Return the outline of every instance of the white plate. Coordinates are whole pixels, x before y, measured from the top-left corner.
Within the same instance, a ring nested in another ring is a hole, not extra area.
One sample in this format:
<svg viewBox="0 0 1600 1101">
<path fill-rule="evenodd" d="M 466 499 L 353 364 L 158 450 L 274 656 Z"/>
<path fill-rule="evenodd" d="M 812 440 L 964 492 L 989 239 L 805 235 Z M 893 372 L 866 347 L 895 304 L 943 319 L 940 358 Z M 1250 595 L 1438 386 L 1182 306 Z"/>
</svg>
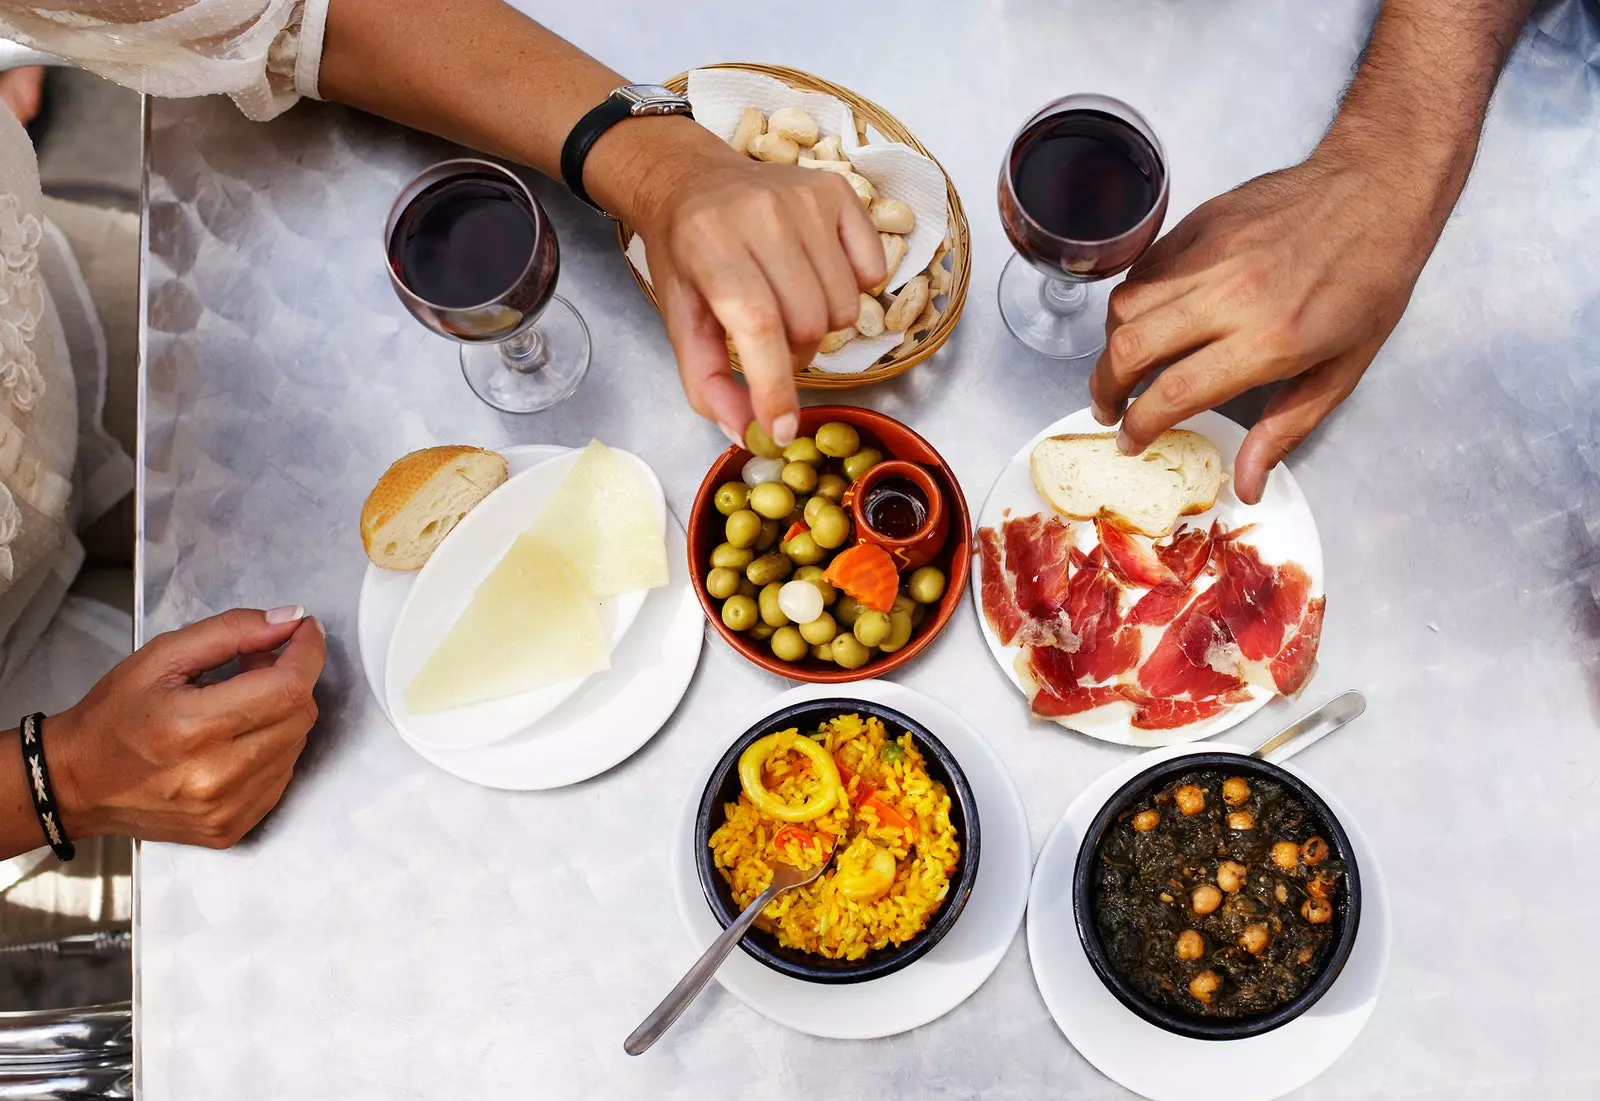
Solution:
<svg viewBox="0 0 1600 1101">
<path fill-rule="evenodd" d="M 493 743 L 528 728 L 576 693 L 591 677 L 577 677 L 527 692 L 429 714 L 413 714 L 405 702 L 405 690 L 431 656 L 477 590 L 514 541 L 526 530 L 578 462 L 581 450 L 547 457 L 516 473 L 472 510 L 444 540 L 416 576 L 394 630 L 385 668 L 386 708 L 393 722 L 411 741 L 435 750 L 452 751 Z M 610 653 L 616 650 L 645 603 L 646 590 L 635 590 L 596 602 Z M 663 531 L 667 511 L 660 483 L 648 465 L 628 451 L 612 449 L 647 477 Z"/>
<path fill-rule="evenodd" d="M 1253 506 L 1242 504 L 1234 494 L 1231 481 L 1220 491 L 1215 507 L 1203 514 L 1181 518 L 1182 522 L 1205 530 L 1215 518 L 1231 529 L 1248 524 L 1257 525 L 1247 538 L 1267 562 L 1295 561 L 1308 572 L 1313 596 L 1323 593 L 1323 565 L 1320 539 L 1308 504 L 1292 474 L 1281 464 L 1271 472 L 1261 501 Z M 1063 724 L 1099 740 L 1147 748 L 1211 737 L 1245 720 L 1273 698 L 1271 691 L 1251 685 L 1251 698 L 1210 718 L 1172 730 L 1144 731 L 1131 727 L 1132 705 L 1116 703 L 1066 718 Z M 1026 516 L 1051 510 L 1033 486 L 1028 460 L 1035 445 L 1046 437 L 1066 433 L 1101 433 L 1107 431 L 1085 408 L 1046 427 L 1020 449 L 997 478 L 979 514 L 976 527 L 1000 528 L 1007 516 Z M 1206 411 L 1177 425 L 1205 436 L 1219 449 L 1229 473 L 1247 432 L 1241 426 L 1213 411 Z M 983 613 L 980 581 L 976 578 L 970 588 L 985 641 L 1004 674 L 1022 691 L 1013 662 L 1022 647 L 1002 645 Z M 1093 525 L 1074 524 L 1080 543 L 1092 546 Z"/>
<path fill-rule="evenodd" d="M 632 755 L 664 725 L 687 689 L 699 659 L 705 624 L 687 574 L 686 540 L 681 526 L 669 513 L 667 528 L 669 585 L 650 592 L 632 630 L 612 655 L 612 668 L 591 678 L 581 691 L 532 727 L 496 744 L 464 750 L 435 751 L 401 735 L 425 759 L 467 782 L 508 790 L 543 790 L 579 782 L 609 769 Z M 358 637 L 364 671 L 374 695 L 387 716 L 384 668 L 389 642 L 415 575 L 369 568 L 362 586 L 358 618 Z M 570 449 L 559 447 L 534 445 L 501 449 L 515 473 Z"/>
<path fill-rule="evenodd" d="M 977 990 L 996 968 L 1016 934 L 1026 903 L 1032 845 L 1019 793 L 998 756 L 973 726 L 943 703 L 890 681 L 872 680 L 845 685 L 805 685 L 776 696 L 736 725 L 698 772 L 677 829 L 678 844 L 673 845 L 673 877 L 676 899 L 696 956 L 723 931 L 703 895 L 696 870 L 694 820 L 704 785 L 731 740 L 770 713 L 798 701 L 833 696 L 853 697 L 891 707 L 924 724 L 958 760 L 973 792 L 981 829 L 981 851 L 976 882 L 965 908 L 947 935 L 923 957 L 891 975 L 857 984 L 829 985 L 811 983 L 777 973 L 740 950 L 733 951 L 716 974 L 721 985 L 757 1012 L 783 1025 L 815 1036 L 840 1039 L 869 1039 L 897 1034 L 920 1026 L 949 1012 Z"/>
<path fill-rule="evenodd" d="M 1357 940 L 1340 976 L 1323 997 L 1301 1016 L 1264 1035 L 1229 1041 L 1206 1041 L 1177 1036 L 1150 1024 L 1120 1004 L 1091 969 L 1074 922 L 1072 880 L 1082 837 L 1104 802 L 1137 773 L 1161 760 L 1197 752 L 1246 752 L 1238 747 L 1215 744 L 1203 747 L 1173 746 L 1135 757 L 1104 774 L 1074 800 L 1048 838 L 1036 865 L 1028 906 L 1027 945 L 1035 978 L 1051 1015 L 1073 1046 L 1108 1078 L 1154 1101 L 1271 1101 L 1315 1079 L 1351 1045 L 1373 1012 L 1392 950 L 1392 927 L 1385 881 L 1372 848 L 1344 805 L 1318 783 L 1314 784 L 1349 836 L 1362 882 L 1362 906 Z"/>
</svg>

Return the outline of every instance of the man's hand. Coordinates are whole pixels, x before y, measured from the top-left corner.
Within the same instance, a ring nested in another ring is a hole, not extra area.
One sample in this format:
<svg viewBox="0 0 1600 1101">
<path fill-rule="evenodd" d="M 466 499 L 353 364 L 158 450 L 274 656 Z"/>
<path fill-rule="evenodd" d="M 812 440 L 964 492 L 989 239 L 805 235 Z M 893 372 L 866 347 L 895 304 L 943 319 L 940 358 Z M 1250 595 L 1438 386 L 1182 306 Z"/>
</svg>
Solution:
<svg viewBox="0 0 1600 1101">
<path fill-rule="evenodd" d="M 73 709 L 46 721 L 44 738 L 67 832 L 80 837 L 109 833 L 216 848 L 230 847 L 259 822 L 282 796 L 318 711 L 311 692 L 325 661 L 325 641 L 320 625 L 291 608 L 271 612 L 237 609 L 156 638 L 115 667 Z M 238 658 L 240 671 L 229 679 L 200 686 L 196 677 Z"/>
<path fill-rule="evenodd" d="M 886 273 L 883 247 L 856 194 L 839 174 L 751 161 L 712 137 L 708 143 L 697 140 L 682 155 L 698 158 L 696 169 L 682 177 L 686 182 L 647 206 L 637 227 L 647 247 L 648 263 L 690 406 L 716 423 L 738 444 L 753 413 L 781 446 L 793 440 L 799 422 L 793 371 L 810 363 L 824 334 L 856 323 L 861 290 L 881 282 Z M 725 339 L 738 351 L 749 392 L 732 378 Z"/>
<path fill-rule="evenodd" d="M 1107 344 L 1089 382 L 1096 417 L 1110 426 L 1121 415 L 1123 450 L 1139 452 L 1168 427 L 1260 384 L 1288 381 L 1271 399 L 1238 453 L 1234 489 L 1246 503 L 1260 499 L 1267 475 L 1354 387 L 1402 315 L 1433 238 L 1418 239 L 1419 213 L 1356 162 L 1326 155 L 1254 180 L 1199 207 L 1147 253 L 1111 295 Z M 1150 387 L 1123 411 L 1133 387 L 1154 372 Z"/>
<path fill-rule="evenodd" d="M 1111 297 L 1105 348 L 1089 385 L 1096 417 L 1109 426 L 1121 416 L 1123 450 L 1136 453 L 1174 423 L 1264 383 L 1284 382 L 1240 448 L 1234 474 L 1236 494 L 1246 502 L 1259 501 L 1268 473 L 1352 390 L 1397 322 L 1470 169 L 1491 90 L 1533 0 L 1385 0 L 1361 68 L 1332 127 L 1311 157 L 1301 164 L 1254 180 L 1199 207 L 1137 262 Z M 1133 388 L 1153 375 L 1149 388 L 1125 408 Z"/>
</svg>

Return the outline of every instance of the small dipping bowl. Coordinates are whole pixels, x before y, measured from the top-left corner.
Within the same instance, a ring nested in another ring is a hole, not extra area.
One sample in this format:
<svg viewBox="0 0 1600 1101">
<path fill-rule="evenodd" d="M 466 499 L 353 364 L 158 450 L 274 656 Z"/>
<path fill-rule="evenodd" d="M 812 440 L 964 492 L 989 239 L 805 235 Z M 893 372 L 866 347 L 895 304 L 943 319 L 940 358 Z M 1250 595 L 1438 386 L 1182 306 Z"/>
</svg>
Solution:
<svg viewBox="0 0 1600 1101">
<path fill-rule="evenodd" d="M 919 464 L 902 460 L 888 460 L 873 467 L 847 489 L 843 503 L 850 512 L 860 541 L 879 545 L 890 553 L 901 571 L 912 570 L 926 565 L 939 555 L 948 540 L 950 528 L 950 511 L 946 505 L 943 492 L 937 481 L 927 469 Z M 868 520 L 867 505 L 878 488 L 895 478 L 910 483 L 919 491 L 927 505 L 926 516 L 919 528 L 910 535 L 896 538 L 876 530 Z"/>
</svg>

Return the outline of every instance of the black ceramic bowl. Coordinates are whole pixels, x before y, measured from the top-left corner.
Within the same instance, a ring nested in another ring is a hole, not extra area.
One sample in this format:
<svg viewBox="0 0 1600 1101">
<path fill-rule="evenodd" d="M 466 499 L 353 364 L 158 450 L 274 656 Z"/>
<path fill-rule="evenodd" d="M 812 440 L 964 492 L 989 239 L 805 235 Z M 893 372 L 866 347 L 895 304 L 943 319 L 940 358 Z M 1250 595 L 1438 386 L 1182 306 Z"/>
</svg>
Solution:
<svg viewBox="0 0 1600 1101">
<path fill-rule="evenodd" d="M 801 702 L 779 710 L 740 735 L 716 764 L 701 798 L 694 835 L 699 882 L 718 923 L 727 928 L 740 913 L 728 884 L 714 863 L 708 839 L 725 819 L 724 806 L 739 797 L 738 758 L 753 742 L 769 734 L 793 728 L 810 731 L 836 715 L 852 713 L 879 718 L 892 734 L 909 730 L 924 757 L 930 777 L 944 785 L 951 798 L 950 818 L 960 843 L 960 855 L 943 904 L 920 934 L 902 945 L 870 952 L 860 960 L 835 960 L 781 946 L 774 935 L 753 927 L 740 942 L 744 951 L 775 971 L 806 981 L 831 984 L 863 982 L 899 971 L 925 954 L 949 932 L 961 914 L 975 883 L 980 851 L 980 829 L 973 794 L 960 766 L 944 745 L 921 724 L 895 710 L 862 699 L 828 698 Z"/>
<path fill-rule="evenodd" d="M 1332 987 L 1353 949 L 1360 919 L 1361 891 L 1359 872 L 1349 838 L 1325 801 L 1299 777 L 1274 764 L 1241 754 L 1212 752 L 1181 755 L 1156 764 L 1129 780 L 1106 802 L 1088 828 L 1078 854 L 1074 876 L 1074 911 L 1079 935 L 1092 968 L 1114 996 L 1142 1018 L 1170 1032 L 1197 1039 L 1230 1040 L 1263 1034 L 1284 1025 L 1309 1009 Z M 1114 968 L 1104 949 L 1095 919 L 1098 896 L 1093 869 L 1103 838 L 1118 816 L 1142 798 L 1166 786 L 1183 773 L 1216 769 L 1247 777 L 1261 777 L 1278 782 L 1300 799 L 1317 822 L 1317 833 L 1327 841 L 1334 857 L 1344 862 L 1347 870 L 1335 901 L 1333 945 L 1320 972 L 1299 995 L 1264 1013 L 1226 1019 L 1177 1012 L 1148 1000 Z"/>
</svg>

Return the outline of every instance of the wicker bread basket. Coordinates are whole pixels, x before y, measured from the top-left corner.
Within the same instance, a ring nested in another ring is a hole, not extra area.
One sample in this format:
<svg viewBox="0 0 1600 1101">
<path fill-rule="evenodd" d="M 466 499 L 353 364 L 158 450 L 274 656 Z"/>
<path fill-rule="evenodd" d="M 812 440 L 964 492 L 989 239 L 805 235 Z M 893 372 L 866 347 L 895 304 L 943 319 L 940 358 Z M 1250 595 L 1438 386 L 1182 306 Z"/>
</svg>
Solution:
<svg viewBox="0 0 1600 1101">
<path fill-rule="evenodd" d="M 809 366 L 796 374 L 796 384 L 805 389 L 836 390 L 853 388 L 892 378 L 929 358 L 945 343 L 959 318 L 968 290 L 970 267 L 970 230 L 959 196 L 946 174 L 949 216 L 948 236 L 952 246 L 948 258 L 952 271 L 952 287 L 934 324 L 925 330 L 913 330 L 914 342 L 896 347 L 863 372 L 852 374 L 829 374 Z M 843 87 L 795 68 L 751 63 L 723 63 L 706 68 L 727 68 L 763 74 L 798 89 L 829 94 L 850 105 L 860 142 L 866 143 L 869 127 L 888 141 L 903 143 L 938 164 L 937 160 L 900 122 L 881 107 Z M 629 267 L 646 298 L 659 310 L 659 304 L 650 285 L 630 262 Z M 619 221 L 617 228 L 619 244 L 625 251 L 633 235 L 632 229 Z M 686 72 L 665 82 L 667 87 L 681 94 L 687 90 Z M 740 370 L 737 354 L 730 348 L 730 359 L 735 370 Z"/>
</svg>

